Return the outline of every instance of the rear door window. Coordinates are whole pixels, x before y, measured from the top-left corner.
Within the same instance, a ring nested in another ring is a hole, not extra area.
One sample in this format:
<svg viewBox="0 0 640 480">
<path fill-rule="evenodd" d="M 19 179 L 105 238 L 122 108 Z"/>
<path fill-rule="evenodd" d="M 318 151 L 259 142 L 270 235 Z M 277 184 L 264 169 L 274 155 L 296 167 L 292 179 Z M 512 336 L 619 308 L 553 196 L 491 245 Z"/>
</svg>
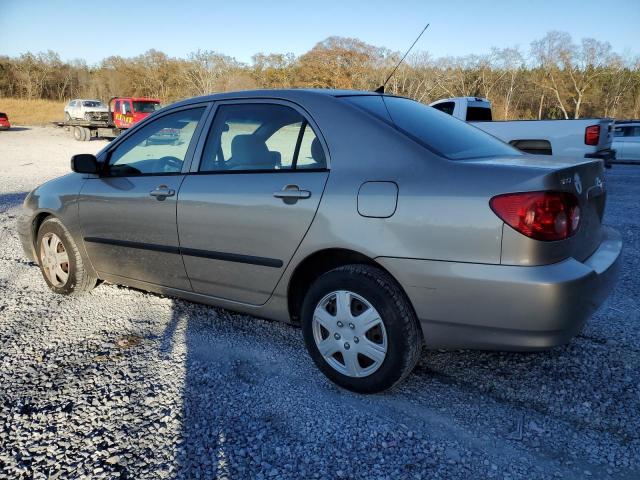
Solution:
<svg viewBox="0 0 640 480">
<path fill-rule="evenodd" d="M 284 105 L 260 103 L 241 103 L 239 104 L 223 104 L 218 109 L 206 142 L 200 167 L 200 172 L 233 171 L 269 171 L 317 168 L 326 168 L 326 163 L 322 148 L 313 130 L 303 116 L 294 109 Z"/>
</svg>

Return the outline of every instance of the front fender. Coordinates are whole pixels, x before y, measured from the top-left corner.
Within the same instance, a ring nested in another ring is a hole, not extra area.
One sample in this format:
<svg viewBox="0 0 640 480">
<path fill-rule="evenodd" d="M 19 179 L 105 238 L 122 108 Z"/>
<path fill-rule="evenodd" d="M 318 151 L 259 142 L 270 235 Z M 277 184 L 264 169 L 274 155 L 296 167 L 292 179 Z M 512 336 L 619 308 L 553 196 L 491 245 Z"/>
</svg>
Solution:
<svg viewBox="0 0 640 480">
<path fill-rule="evenodd" d="M 81 228 L 79 223 L 78 206 L 78 195 L 87 175 L 72 173 L 44 183 L 28 194 L 24 201 L 18 221 L 18 233 L 26 256 L 32 261 L 39 263 L 35 248 L 38 227 L 47 216 L 55 216 L 62 222 L 71 235 L 81 253 L 86 267 L 92 270 L 81 238 Z"/>
</svg>

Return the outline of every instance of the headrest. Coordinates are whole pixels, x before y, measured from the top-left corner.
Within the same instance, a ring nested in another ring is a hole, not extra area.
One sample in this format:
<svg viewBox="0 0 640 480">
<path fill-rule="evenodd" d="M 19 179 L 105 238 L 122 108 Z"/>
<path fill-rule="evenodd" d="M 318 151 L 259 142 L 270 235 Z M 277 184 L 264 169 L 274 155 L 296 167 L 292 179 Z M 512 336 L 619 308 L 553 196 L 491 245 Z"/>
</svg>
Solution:
<svg viewBox="0 0 640 480">
<path fill-rule="evenodd" d="M 320 142 L 317 137 L 312 141 L 311 148 L 311 154 L 313 159 L 317 164 L 321 165 L 325 165 L 326 163 L 325 155 Z"/>
<path fill-rule="evenodd" d="M 268 155 L 269 151 L 265 143 L 258 138 L 250 134 L 245 135 L 237 135 L 232 139 L 231 148 L 231 156 L 234 162 L 243 163 L 263 163 L 263 161 Z"/>
</svg>

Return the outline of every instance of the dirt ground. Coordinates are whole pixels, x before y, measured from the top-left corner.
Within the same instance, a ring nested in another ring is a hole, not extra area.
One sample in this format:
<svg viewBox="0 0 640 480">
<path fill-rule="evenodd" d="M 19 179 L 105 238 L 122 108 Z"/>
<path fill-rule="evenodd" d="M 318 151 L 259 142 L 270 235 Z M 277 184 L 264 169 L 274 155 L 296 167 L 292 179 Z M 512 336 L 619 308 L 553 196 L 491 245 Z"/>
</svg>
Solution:
<svg viewBox="0 0 640 480">
<path fill-rule="evenodd" d="M 81 142 L 74 140 L 70 133 L 65 128 L 33 126 L 29 127 L 17 126 L 5 131 L 0 131 L 0 151 L 7 161 L 0 162 L 0 175 L 4 177 L 12 177 L 16 182 L 13 186 L 15 191 L 31 190 L 33 186 L 42 183 L 47 180 L 70 172 L 69 161 L 72 155 L 80 153 L 90 153 L 95 154 L 109 143 L 105 140 L 93 140 L 89 142 Z"/>
</svg>

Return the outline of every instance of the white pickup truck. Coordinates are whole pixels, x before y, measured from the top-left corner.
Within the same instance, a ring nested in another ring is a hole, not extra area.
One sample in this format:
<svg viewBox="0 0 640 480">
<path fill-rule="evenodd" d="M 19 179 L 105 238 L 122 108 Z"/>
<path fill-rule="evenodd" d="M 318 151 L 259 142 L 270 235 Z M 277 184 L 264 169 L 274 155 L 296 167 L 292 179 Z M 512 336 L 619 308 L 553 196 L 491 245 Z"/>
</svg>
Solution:
<svg viewBox="0 0 640 480">
<path fill-rule="evenodd" d="M 615 152 L 611 147 L 613 139 L 613 119 L 543 120 L 492 121 L 491 104 L 488 99 L 476 97 L 458 97 L 440 100 L 429 104 L 434 108 L 471 123 L 482 130 L 527 153 L 559 156 L 602 159 L 608 168 L 615 157 Z"/>
</svg>

